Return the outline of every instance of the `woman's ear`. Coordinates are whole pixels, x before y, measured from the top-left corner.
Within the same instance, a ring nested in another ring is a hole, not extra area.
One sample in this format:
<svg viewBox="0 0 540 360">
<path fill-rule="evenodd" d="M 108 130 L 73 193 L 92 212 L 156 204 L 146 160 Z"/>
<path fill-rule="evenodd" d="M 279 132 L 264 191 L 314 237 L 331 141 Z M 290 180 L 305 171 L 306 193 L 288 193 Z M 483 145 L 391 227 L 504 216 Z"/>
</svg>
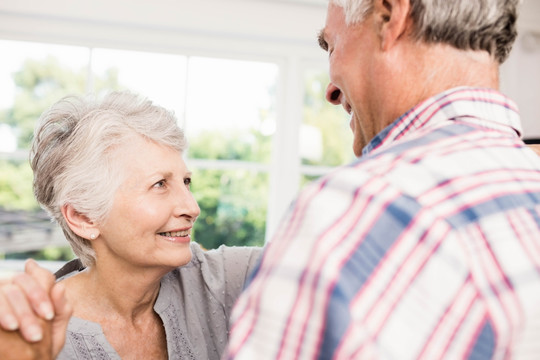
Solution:
<svg viewBox="0 0 540 360">
<path fill-rule="evenodd" d="M 73 232 L 79 236 L 83 238 L 88 240 L 92 240 L 96 239 L 99 235 L 99 230 L 95 224 L 85 215 L 80 213 L 74 209 L 72 205 L 68 204 L 62 205 L 62 213 L 68 225 Z"/>
<path fill-rule="evenodd" d="M 388 50 L 406 33 L 410 24 L 410 0 L 374 0 L 374 11 L 377 19 L 380 23 L 379 29 L 381 42 L 381 46 L 382 50 Z"/>
</svg>

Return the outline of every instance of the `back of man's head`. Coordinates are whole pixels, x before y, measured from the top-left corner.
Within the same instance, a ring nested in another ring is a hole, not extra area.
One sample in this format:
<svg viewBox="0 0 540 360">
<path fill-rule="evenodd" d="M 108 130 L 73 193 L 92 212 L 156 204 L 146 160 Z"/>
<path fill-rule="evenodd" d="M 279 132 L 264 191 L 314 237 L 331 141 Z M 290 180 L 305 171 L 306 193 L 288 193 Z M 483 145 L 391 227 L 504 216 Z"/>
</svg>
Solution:
<svg viewBox="0 0 540 360">
<path fill-rule="evenodd" d="M 504 62 L 508 56 L 517 34 L 516 25 L 518 6 L 521 0 L 410 0 L 410 14 L 413 25 L 411 36 L 417 40 L 429 43 L 445 43 L 462 50 L 473 50 L 486 51 L 500 63 Z M 352 24 L 361 21 L 373 9 L 373 2 L 379 0 L 331 0 L 329 1 L 344 8 L 347 23 Z M 390 7 L 392 1 L 388 1 Z"/>
</svg>

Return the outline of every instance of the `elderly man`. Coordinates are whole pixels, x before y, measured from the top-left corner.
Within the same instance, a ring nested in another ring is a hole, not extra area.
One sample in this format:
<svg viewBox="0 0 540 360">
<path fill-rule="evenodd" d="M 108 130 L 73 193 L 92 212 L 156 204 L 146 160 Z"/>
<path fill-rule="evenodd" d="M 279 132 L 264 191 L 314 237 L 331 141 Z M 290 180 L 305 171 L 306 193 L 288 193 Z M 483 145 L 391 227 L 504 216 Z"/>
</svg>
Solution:
<svg viewBox="0 0 540 360">
<path fill-rule="evenodd" d="M 321 179 L 302 192 L 266 252 L 253 280 L 240 298 L 233 313 L 227 359 L 395 359 L 530 358 L 540 353 L 540 160 L 520 139 L 520 120 L 515 103 L 497 91 L 500 64 L 506 59 L 516 35 L 517 0 L 330 0 L 325 28 L 320 32 L 319 43 L 329 56 L 330 78 L 326 96 L 330 103 L 342 106 L 351 115 L 350 126 L 354 134 L 353 149 L 359 160 Z"/>
</svg>

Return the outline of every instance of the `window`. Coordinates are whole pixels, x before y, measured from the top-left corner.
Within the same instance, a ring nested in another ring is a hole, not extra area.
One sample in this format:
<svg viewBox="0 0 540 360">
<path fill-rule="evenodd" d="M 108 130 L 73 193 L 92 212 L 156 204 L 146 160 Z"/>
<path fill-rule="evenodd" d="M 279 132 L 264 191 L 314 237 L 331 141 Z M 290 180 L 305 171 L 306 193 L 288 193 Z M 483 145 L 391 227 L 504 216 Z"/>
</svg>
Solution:
<svg viewBox="0 0 540 360">
<path fill-rule="evenodd" d="M 41 234 L 44 240 L 38 244 L 66 244 L 59 229 L 50 225 L 33 198 L 31 187 L 32 177 L 27 158 L 35 121 L 46 108 L 65 95 L 73 93 L 80 94 L 120 89 L 128 89 L 148 97 L 157 103 L 175 111 L 180 124 L 186 131 L 190 146 L 187 155 L 187 163 L 194 172 L 192 188 L 201 208 L 201 216 L 195 227 L 194 238 L 206 248 L 215 248 L 223 243 L 231 245 L 262 245 L 264 242 L 269 190 L 269 177 L 273 137 L 276 130 L 276 92 L 278 77 L 278 66 L 273 63 L 96 48 L 90 48 L 9 41 L 0 41 L 0 47 L 6 56 L 0 67 L 0 76 L 5 96 L 0 107 L 1 168 L 0 185 L 0 208 L 10 211 L 24 211 L 37 214 L 43 226 Z M 20 230 L 13 227 L 8 232 L 4 223 L 1 241 L 6 241 Z M 69 256 L 69 251 L 48 250 L 48 253 L 62 257 Z M 33 249 L 30 244 L 29 248 L 4 248 L 7 252 Z M 52 230 L 55 234 L 54 242 L 48 235 Z"/>
</svg>

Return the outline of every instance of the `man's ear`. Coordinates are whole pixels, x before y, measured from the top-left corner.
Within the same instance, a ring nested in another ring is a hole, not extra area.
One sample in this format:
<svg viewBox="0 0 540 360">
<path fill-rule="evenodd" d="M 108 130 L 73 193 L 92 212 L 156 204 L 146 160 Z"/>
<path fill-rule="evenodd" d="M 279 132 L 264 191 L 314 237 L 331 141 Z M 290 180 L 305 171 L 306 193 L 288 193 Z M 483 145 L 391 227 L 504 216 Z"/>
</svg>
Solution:
<svg viewBox="0 0 540 360">
<path fill-rule="evenodd" d="M 387 50 L 393 46 L 399 38 L 405 35 L 410 24 L 410 18 L 409 14 L 410 10 L 410 0 L 374 0 L 374 11 L 377 21 L 379 21 L 379 30 L 382 50 Z"/>
<path fill-rule="evenodd" d="M 79 236 L 88 240 L 92 240 L 96 239 L 99 235 L 99 230 L 95 224 L 85 215 L 80 213 L 74 209 L 72 205 L 66 204 L 62 206 L 62 213 L 68 225 L 73 232 Z"/>
</svg>

